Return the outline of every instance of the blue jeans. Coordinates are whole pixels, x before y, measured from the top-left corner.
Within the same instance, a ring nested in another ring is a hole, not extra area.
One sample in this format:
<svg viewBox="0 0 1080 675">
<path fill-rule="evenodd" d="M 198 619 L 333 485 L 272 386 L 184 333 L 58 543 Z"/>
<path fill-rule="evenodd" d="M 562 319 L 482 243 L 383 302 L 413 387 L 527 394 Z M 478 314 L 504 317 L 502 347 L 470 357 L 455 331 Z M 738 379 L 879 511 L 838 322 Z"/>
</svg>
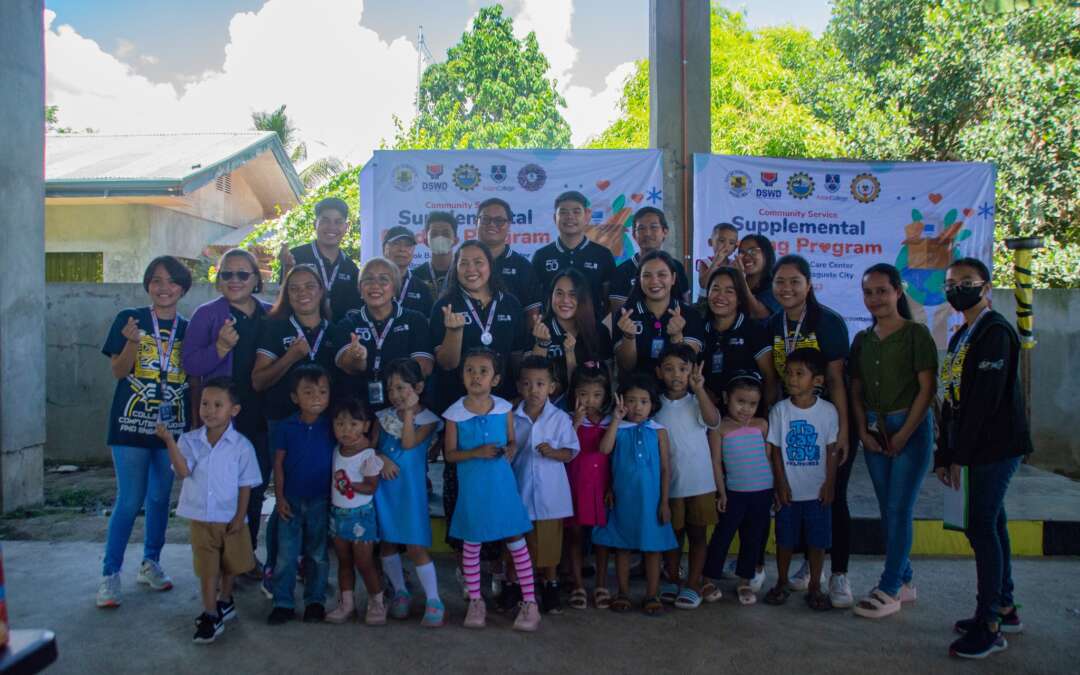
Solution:
<svg viewBox="0 0 1080 675">
<path fill-rule="evenodd" d="M 750 579 L 754 577 L 762 539 L 767 539 L 770 522 L 770 509 L 773 503 L 774 490 L 771 488 L 763 491 L 747 492 L 727 492 L 727 511 L 720 515 L 719 523 L 714 530 L 709 543 L 704 571 L 705 576 L 714 579 L 721 579 L 726 557 L 735 533 L 739 533 L 740 543 L 736 571 L 737 576 L 743 579 Z"/>
<path fill-rule="evenodd" d="M 278 556 L 273 569 L 273 606 L 291 608 L 295 607 L 294 594 L 297 572 L 297 560 L 302 554 L 305 559 L 304 570 L 304 605 L 325 604 L 329 567 L 327 547 L 329 522 L 329 501 L 327 497 L 302 499 L 287 498 L 293 516 L 288 520 L 279 517 L 276 526 Z"/>
<path fill-rule="evenodd" d="M 109 521 L 102 575 L 113 575 L 121 570 L 125 551 L 138 513 L 145 505 L 145 523 L 143 559 L 158 562 L 165 539 L 165 533 L 168 522 L 171 490 L 174 476 L 167 450 L 128 446 L 111 446 L 117 483 L 117 498 Z"/>
<path fill-rule="evenodd" d="M 969 520 L 966 534 L 975 554 L 977 578 L 977 605 L 975 619 L 989 623 L 998 621 L 1001 608 L 1013 605 L 1013 581 L 1011 575 L 1011 553 L 1004 499 L 1011 478 L 1019 467 L 1020 457 L 1016 457 L 989 464 L 972 466 L 969 471 Z"/>
<path fill-rule="evenodd" d="M 913 540 L 913 509 L 922 484 L 928 472 L 932 457 L 933 435 L 932 415 L 928 412 L 896 457 L 868 451 L 864 452 L 865 460 L 879 505 L 886 552 L 884 570 L 877 585 L 880 590 L 895 597 L 903 584 L 912 582 L 913 573 L 909 558 Z M 906 411 L 885 415 L 884 430 L 891 435 L 899 430 L 907 419 Z M 868 422 L 881 424 L 876 413 L 867 412 Z"/>
</svg>

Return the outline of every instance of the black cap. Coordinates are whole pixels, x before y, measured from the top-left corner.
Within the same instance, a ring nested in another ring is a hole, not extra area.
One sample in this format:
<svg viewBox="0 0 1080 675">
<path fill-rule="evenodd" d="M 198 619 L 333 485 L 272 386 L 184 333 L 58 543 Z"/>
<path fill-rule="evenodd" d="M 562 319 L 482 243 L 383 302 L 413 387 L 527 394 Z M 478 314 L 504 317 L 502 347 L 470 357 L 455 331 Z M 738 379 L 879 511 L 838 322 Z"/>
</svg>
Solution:
<svg viewBox="0 0 1080 675">
<path fill-rule="evenodd" d="M 339 198 L 333 197 L 328 197 L 321 200 L 315 205 L 314 211 L 317 218 L 323 210 L 328 209 L 338 210 L 347 220 L 349 210 L 345 201 Z"/>
<path fill-rule="evenodd" d="M 408 239 L 414 246 L 417 242 L 414 234 L 409 228 L 402 226 L 395 226 L 385 231 L 383 237 L 383 246 L 399 239 Z"/>
</svg>

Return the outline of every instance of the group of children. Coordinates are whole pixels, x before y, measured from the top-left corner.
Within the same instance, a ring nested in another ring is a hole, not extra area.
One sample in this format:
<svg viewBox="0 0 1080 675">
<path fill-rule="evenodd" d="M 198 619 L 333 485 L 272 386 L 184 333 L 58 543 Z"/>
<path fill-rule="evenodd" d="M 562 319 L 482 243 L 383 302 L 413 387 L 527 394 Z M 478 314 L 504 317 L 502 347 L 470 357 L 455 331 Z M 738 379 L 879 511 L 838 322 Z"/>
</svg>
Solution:
<svg viewBox="0 0 1080 675">
<path fill-rule="evenodd" d="M 449 536 L 461 541 L 460 570 L 468 600 L 465 627 L 484 627 L 487 608 L 480 590 L 481 544 L 505 542 L 508 579 L 502 594 L 520 597 L 514 629 L 536 631 L 543 611 L 558 612 L 561 606 L 557 577 L 566 539 L 572 584 L 568 605 L 579 610 L 589 606 L 582 567 L 588 543 L 596 558 L 595 607 L 629 611 L 631 554 L 641 552 L 646 575 L 645 614 L 659 614 L 665 600 L 687 610 L 722 597 L 716 583 L 736 531 L 740 537 L 738 599 L 743 605 L 756 602 L 753 583 L 773 509 L 776 513 L 778 580 L 765 602 L 778 605 L 788 598 L 787 574 L 792 554 L 804 539 L 811 571 L 808 603 L 817 610 L 829 607 L 818 585 L 824 551 L 830 545 L 829 513 L 836 463 L 837 410 L 814 393 L 824 381 L 825 364 L 817 350 L 799 349 L 789 355 L 784 384 L 790 396 L 761 418 L 762 382 L 756 372 L 737 373 L 722 394 L 723 418 L 711 397 L 695 350 L 684 344 L 671 344 L 661 353 L 655 374 L 626 373 L 615 389 L 605 367 L 577 368 L 569 392 L 569 414 L 550 401 L 557 386 L 551 362 L 544 356 L 526 355 L 517 369 L 517 405 L 491 394 L 499 386 L 500 356 L 483 346 L 467 352 L 461 372 L 466 393 L 440 417 L 423 407 L 423 375 L 416 361 L 399 358 L 382 371 L 389 406 L 374 416 L 358 398 L 331 400 L 329 375 L 317 364 L 305 364 L 291 373 L 291 395 L 300 412 L 271 428 L 277 523 L 268 530 L 273 597 L 270 625 L 295 619 L 294 596 L 298 564 L 304 580 L 304 620 L 343 623 L 362 613 L 353 591 L 358 570 L 368 597 L 361 619 L 371 626 L 409 617 L 412 599 L 404 581 L 400 551 L 410 557 L 426 597 L 422 626 L 438 627 L 447 621 L 432 560 L 426 477 L 429 451 L 441 436 L 443 458 L 458 467 L 458 499 L 449 519 Z M 244 519 L 250 489 L 261 482 L 252 446 L 229 425 L 239 408 L 230 380 L 221 377 L 204 383 L 199 410 L 204 426 L 175 438 L 164 426 L 158 427 L 177 475 L 184 479 L 178 513 L 190 519 L 194 567 L 201 581 L 203 611 L 197 622 L 196 642 L 211 642 L 237 614 L 232 597 L 233 579 L 255 565 Z M 338 560 L 338 600 L 332 612 L 325 613 L 328 533 Z M 615 549 L 617 593 L 613 598 L 606 586 L 609 550 Z M 688 576 L 679 588 L 682 541 L 689 540 Z M 712 542 L 706 543 L 706 528 L 716 524 Z"/>
</svg>

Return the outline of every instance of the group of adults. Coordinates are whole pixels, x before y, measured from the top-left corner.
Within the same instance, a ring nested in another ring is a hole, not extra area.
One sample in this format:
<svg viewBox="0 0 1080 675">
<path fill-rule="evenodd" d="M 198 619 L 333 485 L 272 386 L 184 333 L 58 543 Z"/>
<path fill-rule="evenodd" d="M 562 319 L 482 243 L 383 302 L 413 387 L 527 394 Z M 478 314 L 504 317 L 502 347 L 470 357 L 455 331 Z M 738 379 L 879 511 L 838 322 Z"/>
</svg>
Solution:
<svg viewBox="0 0 1080 675">
<path fill-rule="evenodd" d="M 154 308 L 161 298 L 174 304 L 192 284 L 189 272 L 167 255 L 151 264 L 144 284 L 154 307 L 126 316 L 137 324 L 134 337 L 120 315 L 115 325 L 106 348 L 118 380 L 116 400 L 127 400 L 132 387 L 168 382 L 147 405 L 174 400 L 177 431 L 191 428 L 200 379 L 229 374 L 239 389 L 241 411 L 233 426 L 256 446 L 265 484 L 250 499 L 248 525 L 256 542 L 265 485 L 270 476 L 269 432 L 296 410 L 288 390 L 288 375 L 299 363 L 316 362 L 334 374 L 334 390 L 360 396 L 376 409 L 387 405 L 380 369 L 398 357 L 416 359 L 429 383 L 424 390 L 429 407 L 440 413 L 464 394 L 460 371 L 465 353 L 483 345 L 504 356 L 498 394 L 515 399 L 513 368 L 526 351 L 546 355 L 555 362 L 564 394 L 576 368 L 586 365 L 651 373 L 664 346 L 682 341 L 701 354 L 710 391 L 718 397 L 734 373 L 757 371 L 765 384 L 765 407 L 781 397 L 786 356 L 798 347 L 820 350 L 829 363 L 822 395 L 836 406 L 840 417 L 839 464 L 833 508 L 830 595 L 834 605 L 855 606 L 866 616 L 886 616 L 914 597 L 911 551 L 913 504 L 931 464 L 945 485 L 959 486 L 963 466 L 969 471 L 970 517 L 966 532 L 977 557 L 978 589 L 975 617 L 957 628 L 986 640 L 1015 616 L 1003 498 L 1010 478 L 1031 446 L 1017 379 L 1018 337 L 1007 321 L 990 308 L 990 273 L 982 262 L 966 257 L 949 266 L 944 289 L 949 303 L 963 315 L 963 326 L 952 336 L 939 374 L 937 349 L 927 327 L 912 320 L 898 271 L 885 263 L 868 268 L 862 278 L 864 301 L 874 324 L 851 339 L 843 318 L 816 300 L 811 266 L 801 256 L 776 257 L 771 241 L 759 234 L 738 238 L 737 229 L 724 223 L 713 230 L 714 256 L 698 265 L 703 298 L 693 306 L 685 268 L 662 249 L 670 227 L 662 210 L 646 206 L 635 213 L 630 227 L 639 252 L 617 266 L 611 251 L 588 237 L 590 212 L 587 197 L 571 190 L 555 198 L 553 217 L 559 236 L 529 258 L 509 246 L 513 207 L 497 197 L 481 202 L 476 212 L 477 239 L 459 241 L 460 215 L 430 212 L 421 234 L 395 226 L 382 234 L 382 255 L 357 265 L 340 246 L 350 226 L 347 204 L 331 197 L 316 205 L 315 241 L 281 252 L 280 294 L 271 306 L 256 297 L 264 284 L 256 258 L 244 249 L 228 250 L 216 268 L 219 298 L 199 307 L 189 321 Z M 118 500 L 110 522 L 104 574 L 116 574 L 138 509 L 146 501 L 147 541 L 139 579 L 158 589 L 172 584 L 158 565 L 171 475 L 165 451 L 148 424 L 118 430 L 124 411 L 115 410 L 109 441 L 117 466 Z M 846 491 L 857 449 L 861 445 L 879 502 L 886 547 L 884 570 L 875 589 L 855 604 L 847 578 L 852 530 Z M 421 240 L 431 256 L 414 268 L 414 251 Z M 939 419 L 932 413 L 939 386 L 945 391 Z M 136 342 L 138 359 L 124 350 Z"/>
</svg>

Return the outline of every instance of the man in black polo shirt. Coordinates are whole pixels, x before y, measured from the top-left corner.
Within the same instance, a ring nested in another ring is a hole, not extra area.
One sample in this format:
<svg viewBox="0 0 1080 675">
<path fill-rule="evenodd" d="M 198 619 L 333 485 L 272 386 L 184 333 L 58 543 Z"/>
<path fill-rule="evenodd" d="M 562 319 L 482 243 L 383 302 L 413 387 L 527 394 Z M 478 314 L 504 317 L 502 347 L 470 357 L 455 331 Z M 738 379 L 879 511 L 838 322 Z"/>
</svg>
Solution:
<svg viewBox="0 0 1080 675">
<path fill-rule="evenodd" d="M 669 231 L 669 227 L 663 211 L 655 207 L 647 206 L 641 208 L 634 214 L 632 234 L 639 248 L 639 252 L 616 267 L 610 286 L 610 293 L 608 297 L 610 314 L 616 316 L 637 283 L 641 258 L 652 251 L 661 249 Z M 681 264 L 678 268 L 673 295 L 683 302 L 690 303 L 689 281 Z"/>
<path fill-rule="evenodd" d="M 429 318 L 434 301 L 430 287 L 427 283 L 415 278 L 410 269 L 416 244 L 415 236 L 410 229 L 404 226 L 395 226 L 386 231 L 383 240 L 383 255 L 397 266 L 401 275 L 401 288 L 396 297 L 398 304 L 403 307 L 420 313 L 425 319 Z"/>
<path fill-rule="evenodd" d="M 357 264 L 341 249 L 341 243 L 349 228 L 347 204 L 341 199 L 329 197 L 318 202 L 315 207 L 315 224 L 316 240 L 290 249 L 282 247 L 278 283 L 282 283 L 286 274 L 295 264 L 311 264 L 318 270 L 327 289 L 333 317 L 340 319 L 351 309 L 358 308 L 361 303 L 357 283 L 359 272 Z"/>
<path fill-rule="evenodd" d="M 425 221 L 425 232 L 426 242 L 431 254 L 431 259 L 413 270 L 413 277 L 422 281 L 428 285 L 434 298 L 438 299 L 444 293 L 453 258 L 454 251 L 459 242 L 457 217 L 453 213 L 442 211 L 431 211 Z"/>
<path fill-rule="evenodd" d="M 594 307 L 598 320 L 602 318 L 607 308 L 606 298 L 609 284 L 615 269 L 614 258 L 610 250 L 586 238 L 585 231 L 588 221 L 588 199 L 578 191 L 567 191 L 556 197 L 554 217 L 559 233 L 556 241 L 541 248 L 534 254 L 532 262 L 544 296 L 549 296 L 553 279 L 560 270 L 574 268 L 580 271 L 589 282 Z"/>
<path fill-rule="evenodd" d="M 535 323 L 538 319 L 543 301 L 539 283 L 531 263 L 525 256 L 511 249 L 507 242 L 513 214 L 509 204 L 504 200 L 497 198 L 490 198 L 480 203 L 478 210 L 478 239 L 489 247 L 495 260 L 495 270 L 492 272 L 500 277 L 505 290 L 514 295 L 526 312 L 526 328 L 530 334 Z"/>
</svg>

